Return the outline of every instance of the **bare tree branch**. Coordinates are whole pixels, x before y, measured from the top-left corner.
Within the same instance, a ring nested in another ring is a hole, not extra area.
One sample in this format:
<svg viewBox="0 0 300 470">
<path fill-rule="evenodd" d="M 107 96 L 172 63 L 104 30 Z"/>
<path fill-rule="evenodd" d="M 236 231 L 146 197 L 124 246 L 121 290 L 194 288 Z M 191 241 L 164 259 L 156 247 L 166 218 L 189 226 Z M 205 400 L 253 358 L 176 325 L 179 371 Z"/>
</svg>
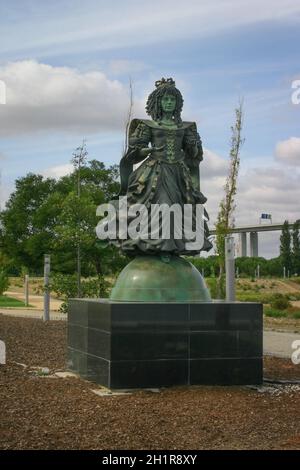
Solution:
<svg viewBox="0 0 300 470">
<path fill-rule="evenodd" d="M 129 128 L 132 117 L 133 103 L 134 105 L 133 96 L 133 86 L 131 77 L 129 77 L 129 98 L 130 96 L 129 107 L 126 121 L 125 134 L 125 138 L 124 142 L 123 155 L 125 154 L 128 148 L 128 140 Z"/>
</svg>

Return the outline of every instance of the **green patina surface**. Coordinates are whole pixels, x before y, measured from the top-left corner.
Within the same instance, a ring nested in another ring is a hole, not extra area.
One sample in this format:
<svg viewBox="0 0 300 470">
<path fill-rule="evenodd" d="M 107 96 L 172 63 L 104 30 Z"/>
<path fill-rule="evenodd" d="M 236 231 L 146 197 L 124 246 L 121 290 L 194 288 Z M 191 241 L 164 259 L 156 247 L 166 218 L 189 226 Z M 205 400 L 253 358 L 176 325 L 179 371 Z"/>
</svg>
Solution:
<svg viewBox="0 0 300 470">
<path fill-rule="evenodd" d="M 178 302 L 211 301 L 210 294 L 200 273 L 192 264 L 183 258 L 178 256 L 138 256 L 125 267 L 119 276 L 109 298 L 114 301 L 131 301 L 154 302 Z"/>
</svg>

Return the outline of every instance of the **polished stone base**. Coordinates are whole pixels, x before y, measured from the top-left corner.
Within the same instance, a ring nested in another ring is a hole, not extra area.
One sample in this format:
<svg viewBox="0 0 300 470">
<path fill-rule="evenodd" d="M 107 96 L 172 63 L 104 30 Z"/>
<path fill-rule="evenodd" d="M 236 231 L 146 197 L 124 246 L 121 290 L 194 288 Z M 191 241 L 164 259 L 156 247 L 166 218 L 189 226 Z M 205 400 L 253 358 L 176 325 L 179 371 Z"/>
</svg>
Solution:
<svg viewBox="0 0 300 470">
<path fill-rule="evenodd" d="M 258 384 L 262 383 L 262 305 L 257 303 L 223 302 L 165 303 L 114 302 L 107 299 L 71 299 L 68 320 L 68 368 L 85 378 L 112 389 L 151 388 L 184 385 L 227 385 Z"/>
</svg>

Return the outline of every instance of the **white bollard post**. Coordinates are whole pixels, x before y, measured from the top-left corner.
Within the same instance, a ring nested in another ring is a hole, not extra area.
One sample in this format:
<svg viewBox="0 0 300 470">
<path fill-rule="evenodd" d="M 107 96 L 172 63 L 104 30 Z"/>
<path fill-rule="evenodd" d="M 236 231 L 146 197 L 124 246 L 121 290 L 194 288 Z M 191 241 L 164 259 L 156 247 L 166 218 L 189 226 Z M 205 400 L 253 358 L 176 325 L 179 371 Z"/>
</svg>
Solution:
<svg viewBox="0 0 300 470">
<path fill-rule="evenodd" d="M 49 287 L 50 267 L 50 255 L 45 254 L 44 257 L 44 311 L 43 320 L 45 321 L 49 321 L 50 319 L 50 294 Z"/>
<path fill-rule="evenodd" d="M 25 277 L 25 306 L 28 307 L 29 303 L 29 275 L 26 274 Z"/>
<path fill-rule="evenodd" d="M 225 259 L 226 281 L 226 301 L 235 301 L 235 261 L 234 254 L 235 256 L 234 250 L 235 252 L 234 243 L 234 237 L 228 235 L 225 239 Z"/>
<path fill-rule="evenodd" d="M 0 364 L 5 365 L 6 363 L 6 346 L 4 342 L 5 341 L 0 340 Z"/>
</svg>

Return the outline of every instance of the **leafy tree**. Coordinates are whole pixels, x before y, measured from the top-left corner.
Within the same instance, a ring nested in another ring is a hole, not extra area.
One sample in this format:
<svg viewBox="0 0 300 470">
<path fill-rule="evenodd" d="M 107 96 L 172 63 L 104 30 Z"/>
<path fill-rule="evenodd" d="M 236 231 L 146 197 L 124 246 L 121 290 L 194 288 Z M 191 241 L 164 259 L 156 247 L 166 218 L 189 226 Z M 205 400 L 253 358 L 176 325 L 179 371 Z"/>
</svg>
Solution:
<svg viewBox="0 0 300 470">
<path fill-rule="evenodd" d="M 9 279 L 6 272 L 3 268 L 0 268 L 0 296 L 8 289 L 9 285 Z"/>
<path fill-rule="evenodd" d="M 4 211 L 2 211 L 0 221 L 0 232 L 2 253 L 12 259 L 13 263 L 19 266 L 27 266 L 37 272 L 40 268 L 42 255 L 47 251 L 51 240 L 51 233 L 43 223 L 40 216 L 40 209 L 54 189 L 55 185 L 55 180 L 49 178 L 45 179 L 40 175 L 30 173 L 26 176 L 21 178 L 16 181 L 16 189 L 11 195 L 7 203 Z"/>
<path fill-rule="evenodd" d="M 292 266 L 291 242 L 291 236 L 289 228 L 289 222 L 286 220 L 283 225 L 282 232 L 280 238 L 280 258 L 281 256 L 282 267 L 286 267 L 286 270 L 291 270 Z"/>
<path fill-rule="evenodd" d="M 86 276 L 98 274 L 102 275 L 120 268 L 124 263 L 127 257 L 121 256 L 116 248 L 110 247 L 103 251 L 98 245 L 95 230 L 97 224 L 96 209 L 99 204 L 106 202 L 115 197 L 119 190 L 118 173 L 117 165 L 106 168 L 102 162 L 92 160 L 80 168 L 81 196 L 79 201 L 77 194 L 76 187 L 78 176 L 76 171 L 57 180 L 44 178 L 40 175 L 29 174 L 16 181 L 16 189 L 11 195 L 4 210 L 0 213 L 0 236 L 1 256 L 8 257 L 11 266 L 15 266 L 20 270 L 22 266 L 27 267 L 31 273 L 42 274 L 43 266 L 43 257 L 44 253 L 50 253 L 52 270 L 72 275 L 76 270 L 78 239 L 79 235 L 82 261 L 82 274 Z"/>
<path fill-rule="evenodd" d="M 250 277 L 254 275 L 254 272 L 258 264 L 260 267 L 260 275 L 263 276 L 270 277 L 274 276 L 278 277 L 282 276 L 282 262 L 280 257 L 274 258 L 268 260 L 262 257 L 237 257 L 236 260 L 236 267 L 239 268 L 239 275 L 243 277 Z M 204 271 L 205 277 L 215 277 L 219 272 L 219 261 L 217 256 L 213 255 L 205 258 L 201 257 L 201 258 L 192 257 L 187 259 L 201 272 Z"/>
<path fill-rule="evenodd" d="M 280 256 L 277 257 L 269 260 L 265 260 L 267 261 L 266 270 L 266 274 L 270 276 L 274 276 L 281 277 L 282 275 L 282 267 L 281 260 Z"/>
<path fill-rule="evenodd" d="M 205 277 L 210 277 L 217 275 L 219 271 L 219 263 L 218 258 L 216 255 L 212 255 L 205 258 L 203 257 L 193 257 L 187 258 L 189 262 L 190 262 L 198 269 L 200 273 L 204 272 L 203 273 Z"/>
</svg>

